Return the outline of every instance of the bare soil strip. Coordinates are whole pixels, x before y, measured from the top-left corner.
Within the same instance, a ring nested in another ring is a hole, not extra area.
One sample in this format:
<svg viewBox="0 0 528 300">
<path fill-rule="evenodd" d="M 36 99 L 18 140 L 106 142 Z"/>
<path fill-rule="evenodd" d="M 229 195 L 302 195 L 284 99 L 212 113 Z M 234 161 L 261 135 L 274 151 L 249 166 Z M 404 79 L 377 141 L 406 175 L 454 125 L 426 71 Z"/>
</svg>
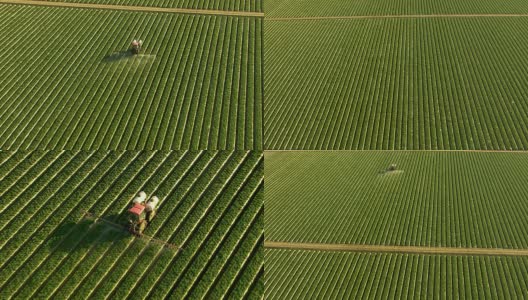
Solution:
<svg viewBox="0 0 528 300">
<path fill-rule="evenodd" d="M 264 19 L 271 21 L 280 21 L 303 20 L 330 20 L 363 19 L 372 19 L 395 18 L 466 18 L 507 17 L 528 17 L 528 14 L 440 14 L 422 15 L 419 14 L 415 15 L 383 15 L 361 16 L 318 16 L 296 17 L 267 17 Z"/>
<path fill-rule="evenodd" d="M 268 249 L 312 250 L 327 251 L 361 252 L 380 253 L 416 254 L 449 255 L 459 255 L 470 256 L 474 255 L 483 256 L 528 256 L 528 249 L 510 249 L 488 248 L 466 248 L 442 247 L 401 246 L 369 245 L 343 244 L 331 244 L 309 243 L 294 243 L 284 242 L 264 241 L 264 247 Z"/>
<path fill-rule="evenodd" d="M 108 5 L 104 4 L 77 3 L 59 2 L 55 2 L 39 0 L 0 0 L 0 4 L 6 4 L 29 5 L 37 6 L 58 7 L 76 8 L 93 9 L 114 10 L 132 11 L 141 12 L 172 13 L 190 14 L 211 15 L 228 16 L 251 17 L 264 17 L 264 13 L 256 12 L 232 11 L 214 10 L 196 9 L 174 8 L 151 7 L 145 6 Z"/>
</svg>

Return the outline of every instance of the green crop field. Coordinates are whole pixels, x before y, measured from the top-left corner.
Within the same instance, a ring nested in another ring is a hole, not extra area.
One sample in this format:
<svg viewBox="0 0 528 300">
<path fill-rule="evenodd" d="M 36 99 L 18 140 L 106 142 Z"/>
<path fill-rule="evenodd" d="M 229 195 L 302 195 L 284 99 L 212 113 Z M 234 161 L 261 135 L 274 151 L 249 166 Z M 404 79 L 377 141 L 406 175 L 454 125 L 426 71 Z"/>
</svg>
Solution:
<svg viewBox="0 0 528 300">
<path fill-rule="evenodd" d="M 168 149 L 262 149 L 262 98 L 263 94 L 262 59 L 262 20 L 258 18 L 193 15 L 10 5 L 0 5 L 3 50 L 0 54 L 0 149 L 115 149 L 119 150 Z M 126 51 L 134 38 L 145 40 L 142 55 L 133 57 Z"/>
<path fill-rule="evenodd" d="M 48 0 L 46 1 L 77 3 L 90 3 L 99 4 L 118 5 L 145 6 L 164 7 L 173 8 L 205 9 L 214 10 L 239 11 L 262 12 L 262 0 Z"/>
<path fill-rule="evenodd" d="M 486 257 L 391 254 L 381 254 L 276 250 L 266 250 L 266 299 L 472 299 L 522 299 L 528 297 L 528 276 L 526 271 L 528 267 L 528 257 Z"/>
<path fill-rule="evenodd" d="M 528 71 L 528 49 L 522 45 L 528 44 L 528 17 L 462 17 L 458 18 L 382 18 L 370 19 L 265 21 L 265 149 L 342 149 L 363 150 L 384 149 L 388 150 L 479 149 L 528 150 Z"/>
<path fill-rule="evenodd" d="M 327 16 L 345 16 L 400 15 L 435 14 L 524 14 L 528 13 L 528 2 L 521 0 L 505 0 L 501 1 L 491 0 L 445 0 L 441 1 L 429 0 L 358 0 L 354 1 L 340 0 L 265 0 L 265 7 L 266 16 L 273 17 Z"/>
<path fill-rule="evenodd" d="M 528 152 L 392 151 L 314 151 L 282 152 L 266 152 L 265 227 L 266 251 L 265 258 L 266 274 L 265 293 L 267 299 L 448 299 L 456 298 L 477 299 L 512 299 L 528 297 L 527 256 L 528 206 L 526 202 L 528 170 Z M 317 243 L 319 251 L 307 250 L 299 243 Z M 501 256 L 500 249 L 515 249 L 513 256 Z M 359 247 L 338 250 L 330 244 Z M 470 253 L 476 248 L 482 249 L 480 257 Z M 279 241 L 286 249 L 275 249 Z M 390 248 L 393 253 L 382 253 Z"/>
<path fill-rule="evenodd" d="M 90 298 L 128 299 L 199 298 L 222 298 L 260 297 L 264 291 L 263 280 L 263 166 L 262 155 L 254 152 L 151 152 L 103 152 L 62 152 L 18 151 L 0 153 L 0 196 L 2 203 L 0 210 L 0 271 L 0 298 L 39 299 L 70 299 Z M 141 238 L 133 236 L 124 229 L 127 223 L 126 212 L 133 198 L 140 190 L 161 199 L 156 215 Z"/>
<path fill-rule="evenodd" d="M 265 298 L 273 299 L 528 299 L 528 183 L 528 39 L 524 32 L 528 30 L 528 2 L 520 0 L 442 0 L 265 0 L 264 67 L 265 71 L 264 136 L 265 164 Z"/>
<path fill-rule="evenodd" d="M 502 248 L 528 248 L 528 205 L 525 198 L 528 193 L 528 153 L 501 153 L 402 151 L 322 152 L 272 152 L 265 155 L 266 193 L 266 240 L 275 241 L 424 246 Z M 397 164 L 398 171 L 383 172 L 392 164 Z"/>
</svg>

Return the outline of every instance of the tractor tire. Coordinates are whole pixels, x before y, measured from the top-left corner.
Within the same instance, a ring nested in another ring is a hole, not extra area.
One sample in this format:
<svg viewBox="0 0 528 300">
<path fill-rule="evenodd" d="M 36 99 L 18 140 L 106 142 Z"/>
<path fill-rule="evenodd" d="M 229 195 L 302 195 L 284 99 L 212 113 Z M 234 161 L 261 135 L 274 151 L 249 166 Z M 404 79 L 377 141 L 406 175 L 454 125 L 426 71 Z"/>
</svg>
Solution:
<svg viewBox="0 0 528 300">
<path fill-rule="evenodd" d="M 129 232 L 134 235 L 137 236 L 139 235 L 140 225 L 141 224 L 131 224 L 131 226 L 129 228 Z"/>
<path fill-rule="evenodd" d="M 156 211 L 154 210 L 150 212 L 149 211 L 147 218 L 148 222 L 152 222 L 152 221 L 156 214 Z"/>
<path fill-rule="evenodd" d="M 147 225 L 147 222 L 145 221 L 141 222 L 139 225 L 138 234 L 141 235 L 143 234 L 143 232 L 145 229 Z"/>
</svg>

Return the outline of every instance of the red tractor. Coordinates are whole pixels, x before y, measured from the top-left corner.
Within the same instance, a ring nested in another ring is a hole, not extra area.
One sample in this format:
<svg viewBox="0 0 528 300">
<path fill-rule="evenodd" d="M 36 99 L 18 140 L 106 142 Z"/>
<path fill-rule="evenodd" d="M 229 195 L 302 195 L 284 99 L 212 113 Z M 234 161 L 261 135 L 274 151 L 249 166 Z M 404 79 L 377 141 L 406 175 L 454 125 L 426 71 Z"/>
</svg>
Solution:
<svg viewBox="0 0 528 300">
<path fill-rule="evenodd" d="M 153 195 L 147 203 L 147 196 L 145 192 L 140 192 L 137 197 L 135 197 L 133 201 L 132 206 L 128 211 L 129 213 L 129 231 L 137 236 L 141 236 L 143 232 L 148 225 L 152 220 L 156 214 L 156 209 L 159 202 L 159 198 Z"/>
</svg>

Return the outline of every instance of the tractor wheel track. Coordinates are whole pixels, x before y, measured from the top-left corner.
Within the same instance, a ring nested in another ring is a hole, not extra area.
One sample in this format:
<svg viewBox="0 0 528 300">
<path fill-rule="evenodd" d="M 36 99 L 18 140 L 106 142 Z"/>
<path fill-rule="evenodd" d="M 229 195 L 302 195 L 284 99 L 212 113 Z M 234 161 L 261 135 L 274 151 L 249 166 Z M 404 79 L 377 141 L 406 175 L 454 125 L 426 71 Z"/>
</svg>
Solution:
<svg viewBox="0 0 528 300">
<path fill-rule="evenodd" d="M 176 8 L 153 7 L 147 6 L 108 5 L 104 4 L 78 3 L 56 2 L 41 0 L 0 0 L 0 4 L 30 5 L 35 6 L 60 7 L 73 8 L 91 9 L 114 10 L 144 12 L 169 13 L 194 14 L 205 15 L 231 16 L 246 17 L 264 17 L 264 13 L 258 12 L 233 11 L 219 10 L 196 9 Z"/>
<path fill-rule="evenodd" d="M 267 249 L 311 250 L 322 251 L 366 252 L 375 253 L 421 254 L 442 255 L 484 256 L 528 256 L 528 249 L 514 249 L 492 248 L 469 248 L 447 247 L 406 246 L 371 245 L 347 244 L 333 244 L 311 243 L 294 243 L 286 242 L 265 241 L 263 246 Z"/>
</svg>

